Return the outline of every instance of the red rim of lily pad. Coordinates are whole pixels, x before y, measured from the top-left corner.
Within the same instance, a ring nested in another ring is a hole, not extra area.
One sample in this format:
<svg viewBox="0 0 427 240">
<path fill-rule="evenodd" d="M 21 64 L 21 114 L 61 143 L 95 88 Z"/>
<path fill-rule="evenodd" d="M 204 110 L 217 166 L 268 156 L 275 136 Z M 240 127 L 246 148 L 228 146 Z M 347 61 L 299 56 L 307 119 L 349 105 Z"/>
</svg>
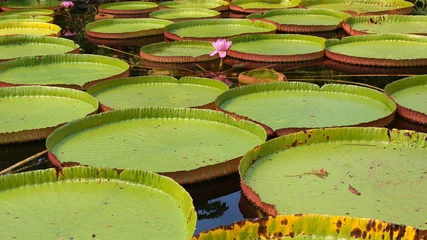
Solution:
<svg viewBox="0 0 427 240">
<path fill-rule="evenodd" d="M 147 14 L 152 12 L 158 9 L 158 5 L 156 3 L 152 2 L 111 2 L 113 3 L 109 3 L 101 4 L 98 8 L 99 12 L 102 13 L 116 15 L 138 15 Z M 122 9 L 111 9 L 109 8 L 114 7 L 120 5 L 127 5 L 125 4 L 134 5 L 140 4 L 141 8 L 139 9 L 128 10 Z M 147 4 L 147 8 L 142 8 L 143 4 Z"/>
<path fill-rule="evenodd" d="M 385 88 L 385 93 L 396 103 L 397 107 L 397 111 L 399 115 L 408 120 L 420 124 L 427 125 L 427 113 L 422 112 L 412 109 L 408 105 L 406 107 L 399 103 L 399 101 L 395 99 L 392 95 L 397 92 L 413 87 L 420 86 L 426 86 L 427 90 L 427 75 L 421 75 L 419 76 L 414 76 L 401 79 L 396 81 L 389 84 Z M 422 102 L 418 104 L 423 104 Z"/>
<path fill-rule="evenodd" d="M 228 39 L 233 42 L 233 46 L 227 51 L 227 55 L 231 57 L 245 60 L 249 61 L 268 62 L 299 62 L 312 60 L 322 58 L 324 55 L 324 44 L 326 39 L 318 37 L 305 35 L 293 34 L 259 34 L 255 35 L 251 35 L 235 37 Z M 288 41 L 300 41 L 308 43 L 312 45 L 315 44 L 320 45 L 322 49 L 321 51 L 311 52 L 301 54 L 283 55 L 276 55 L 258 54 L 233 50 L 239 42 L 243 44 L 247 42 L 255 42 L 259 40 L 262 41 L 262 40 L 283 41 L 284 45 Z"/>
<path fill-rule="evenodd" d="M 276 70 L 261 68 L 263 69 L 257 69 L 246 72 L 241 72 L 238 76 L 238 80 L 240 83 L 247 84 L 254 84 L 261 83 L 276 82 L 287 81 L 287 80 L 284 74 L 274 71 Z M 271 75 L 275 75 L 274 79 L 270 77 L 269 78 L 263 77 L 257 77 L 257 73 L 263 75 L 263 73 L 270 73 Z"/>
<path fill-rule="evenodd" d="M 368 74 L 373 75 L 378 74 L 382 75 L 386 74 L 390 76 L 397 75 L 404 75 L 423 74 L 427 74 L 427 68 L 422 66 L 416 67 L 386 67 L 380 68 L 372 66 L 363 66 L 344 63 L 332 60 L 324 61 L 324 65 L 328 68 L 336 71 L 358 75 Z"/>
<path fill-rule="evenodd" d="M 293 127 L 281 128 L 274 130 L 269 126 L 265 124 L 242 115 L 222 109 L 221 104 L 236 97 L 240 97 L 245 95 L 268 91 L 280 91 L 292 89 L 298 89 L 301 91 L 312 86 L 317 86 L 316 84 L 299 82 L 271 82 L 273 83 L 252 84 L 231 89 L 218 96 L 215 102 L 216 110 L 230 115 L 238 120 L 242 119 L 254 122 L 262 126 L 270 137 L 277 137 L 311 129 L 329 128 L 338 127 L 335 126 L 315 128 L 311 127 L 303 128 L 305 127 Z M 383 117 L 366 122 L 362 122 L 351 125 L 343 125 L 339 127 L 384 127 L 391 123 L 395 119 L 396 106 L 393 101 L 391 101 L 385 96 L 380 96 L 381 93 L 369 88 L 357 86 L 341 84 L 326 84 L 321 87 L 323 88 L 318 87 L 309 91 L 319 91 L 320 94 L 322 91 L 339 92 L 357 95 L 372 96 L 371 99 L 377 98 L 381 98 L 384 104 L 389 106 L 393 112 Z"/>
<path fill-rule="evenodd" d="M 92 105 L 94 110 L 92 112 L 88 112 L 86 116 L 92 115 L 97 113 L 98 109 L 98 104 L 97 100 L 88 94 L 84 92 L 71 89 L 61 88 L 57 87 L 35 86 L 24 86 L 20 87 L 6 88 L 1 88 L 1 97 L 5 97 L 34 96 L 43 96 L 60 97 L 74 99 L 82 101 Z M 55 129 L 65 124 L 65 123 L 57 124 L 59 125 L 35 129 L 31 129 L 14 132 L 6 132 L 0 133 L 0 144 L 20 143 L 25 142 L 39 140 L 47 138 Z"/>
<path fill-rule="evenodd" d="M 336 39 L 328 39 L 325 43 L 326 46 L 325 51 L 325 56 L 333 60 L 345 63 L 359 65 L 375 66 L 388 67 L 408 67 L 427 66 L 427 55 L 425 58 L 411 59 L 400 59 L 380 58 L 383 57 L 379 55 L 375 58 L 367 57 L 363 57 L 353 56 L 341 53 L 331 51 L 330 48 L 336 45 L 346 44 L 350 44 L 355 42 L 360 43 L 364 42 L 366 43 L 378 41 L 386 41 L 391 42 L 408 41 L 416 43 L 427 43 L 427 38 L 420 36 L 411 35 L 405 34 L 369 34 L 365 35 L 353 36 L 346 37 L 340 40 Z"/>
<path fill-rule="evenodd" d="M 86 39 L 90 42 L 97 45 L 116 46 L 142 46 L 146 45 L 160 42 L 164 41 L 164 36 L 162 35 L 156 35 L 144 37 L 135 38 L 123 39 L 112 39 L 96 38 L 86 35 Z"/>
<path fill-rule="evenodd" d="M 111 39 L 125 39 L 145 37 L 163 34 L 163 28 L 167 25 L 173 23 L 173 22 L 165 20 L 149 18 L 133 19 L 117 19 L 114 18 L 110 19 L 104 19 L 97 21 L 89 23 L 85 26 L 86 31 L 87 35 L 94 38 Z M 135 24 L 135 25 L 139 24 L 143 25 L 144 24 L 151 24 L 159 24 L 159 27 L 154 27 L 150 29 L 142 30 L 138 30 L 130 32 L 120 32 L 118 33 L 114 32 L 108 33 L 110 32 L 101 32 L 93 31 L 92 29 L 98 26 L 106 25 Z"/>
<path fill-rule="evenodd" d="M 267 8 L 269 7 L 261 8 L 244 8 L 238 5 L 235 4 L 238 4 L 240 2 L 244 2 L 242 1 L 237 0 L 230 2 L 229 9 L 232 11 L 243 13 L 264 13 L 268 11 L 274 9 L 278 9 L 276 8 Z M 298 7 L 300 0 L 289 0 L 288 3 L 295 1 L 296 2 L 290 5 L 291 6 L 284 8 L 286 7 L 284 7 L 280 9 L 285 9 L 298 8 Z M 264 1 L 253 1 L 256 2 L 260 2 L 262 3 Z M 281 2 L 280 0 L 276 2 Z"/>
<path fill-rule="evenodd" d="M 210 56 L 209 53 L 215 50 L 209 42 L 203 41 L 174 41 L 172 42 L 162 42 L 149 45 L 145 46 L 140 49 L 140 57 L 145 60 L 153 62 L 168 63 L 191 63 L 209 61 L 214 60 L 219 58 L 219 55 Z M 189 52 L 193 46 L 195 50 L 203 48 L 207 50 L 206 53 L 195 57 L 191 56 L 184 56 L 170 55 L 165 54 L 161 55 L 155 54 L 163 50 L 167 50 L 169 48 L 179 48 L 181 45 L 183 50 Z"/>
</svg>

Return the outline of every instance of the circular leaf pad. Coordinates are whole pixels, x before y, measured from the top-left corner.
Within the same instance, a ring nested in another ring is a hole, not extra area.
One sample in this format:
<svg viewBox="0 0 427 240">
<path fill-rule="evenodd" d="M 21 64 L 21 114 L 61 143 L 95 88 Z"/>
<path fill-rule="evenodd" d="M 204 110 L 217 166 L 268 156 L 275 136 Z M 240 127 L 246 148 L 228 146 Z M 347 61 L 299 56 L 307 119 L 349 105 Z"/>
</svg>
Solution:
<svg viewBox="0 0 427 240">
<path fill-rule="evenodd" d="M 64 53 L 79 53 L 79 46 L 72 41 L 64 38 L 60 38 L 40 36 L 22 35 L 17 35 L 15 36 L 6 36 L 0 37 L 0 61 L 10 60 L 16 58 L 30 56 L 37 56 L 57 54 Z"/>
<path fill-rule="evenodd" d="M 90 55 L 65 54 L 61 55 L 49 55 L 41 57 L 27 57 L 5 62 L 0 64 L 0 86 L 29 85 L 57 85 L 81 89 L 86 89 L 97 82 L 115 78 L 126 77 L 129 75 L 129 65 L 125 62 L 115 58 L 96 55 Z"/>
<path fill-rule="evenodd" d="M 0 88 L 0 144 L 29 141 L 33 140 L 44 139 L 57 127 L 67 122 L 84 117 L 89 114 L 96 112 L 98 108 L 98 103 L 93 97 L 86 93 L 70 89 L 48 87 L 32 86 L 24 86 L 26 87 L 4 88 Z"/>
<path fill-rule="evenodd" d="M 135 77 L 123 79 L 119 79 L 98 84 L 88 89 L 87 92 L 92 95 L 100 101 L 102 110 L 107 111 L 114 109 L 119 109 L 137 107 L 151 107 L 153 106 L 178 107 L 215 108 L 214 103 L 216 97 L 228 89 L 227 85 L 219 81 L 210 79 L 195 77 L 182 77 L 179 81 L 175 78 L 168 76 L 155 75 L 151 76 Z"/>
<path fill-rule="evenodd" d="M 62 162 L 78 162 L 85 165 L 98 166 L 106 166 L 120 169 L 131 168 L 148 170 L 158 172 L 170 176 L 180 183 L 189 183 L 217 177 L 236 172 L 238 161 L 245 152 L 265 141 L 266 133 L 260 126 L 247 121 L 237 121 L 222 113 L 210 110 L 175 108 L 136 108 L 119 110 L 100 114 L 72 122 L 59 129 L 50 135 L 46 143 L 51 160 L 55 165 L 60 166 L 58 160 Z"/>
<path fill-rule="evenodd" d="M 181 8 L 179 9 L 166 9 L 155 11 L 150 14 L 150 17 L 169 20 L 174 22 L 187 20 L 196 19 L 213 18 L 217 18 L 220 16 L 220 12 L 213 10 L 201 8 Z"/>
<path fill-rule="evenodd" d="M 5 1 L 1 3 L 0 4 L 0 9 L 4 11 L 16 10 L 31 9 L 43 9 L 58 10 L 62 8 L 61 3 L 61 1 L 57 0 L 12 0 L 8 1 Z"/>
<path fill-rule="evenodd" d="M 3 12 L 0 13 L 0 16 L 52 16 L 54 15 L 54 11 L 49 9 L 20 9 L 18 10 L 14 10 Z"/>
<path fill-rule="evenodd" d="M 111 169 L 79 167 L 74 167 L 56 171 L 52 169 L 9 175 L 0 177 L 0 219 L 3 229 L 0 233 L 0 239 L 31 239 L 35 240 L 48 239 L 136 239 L 142 236 L 149 236 L 154 239 L 167 239 L 171 236 L 178 240 L 188 240 L 193 234 L 197 217 L 189 194 L 178 184 L 169 178 L 163 177 L 153 173 L 136 170 L 126 170 L 121 172 Z M 33 219 L 36 213 L 37 220 Z"/>
<path fill-rule="evenodd" d="M 177 8 L 181 9 L 190 8 L 201 8 L 219 11 L 224 11 L 228 10 L 229 4 L 227 1 L 215 0 L 189 0 L 185 1 L 165 1 L 160 3 L 159 5 L 160 9 L 171 8 Z"/>
<path fill-rule="evenodd" d="M 326 44 L 325 55 L 334 60 L 346 63 L 362 65 L 397 67 L 420 66 L 427 66 L 427 58 L 425 52 L 427 52 L 427 38 L 402 34 L 371 34 L 367 35 L 346 37 L 340 40 L 336 39 L 328 39 L 325 44 Z"/>
<path fill-rule="evenodd" d="M 355 17 L 348 19 L 346 23 L 343 24 L 343 27 L 346 32 L 351 35 L 375 34 L 380 33 L 402 33 L 422 35 L 427 35 L 427 27 L 425 23 L 427 22 L 427 16 L 412 16 L 390 15 L 383 15 L 379 16 L 367 16 Z"/>
<path fill-rule="evenodd" d="M 59 36 L 61 28 L 57 25 L 48 23 L 38 22 L 0 22 L 0 36 L 11 35 L 18 35 L 22 34 L 29 35 L 34 35 L 55 36 Z"/>
<path fill-rule="evenodd" d="M 427 92 L 427 75 L 420 76 L 415 76 L 402 79 L 389 84 L 385 88 L 386 94 L 390 96 L 397 104 L 398 109 L 398 113 L 405 118 L 415 122 L 423 124 L 427 124 L 427 100 L 426 96 Z"/>
<path fill-rule="evenodd" d="M 171 24 L 165 27 L 165 36 L 170 39 L 177 40 L 195 40 L 214 41 L 219 38 L 225 38 L 239 35 L 248 34 L 270 33 L 274 33 L 276 29 L 276 26 L 272 24 L 259 21 L 252 21 L 248 19 L 205 19 L 201 20 L 192 20 L 181 22 Z"/>
<path fill-rule="evenodd" d="M 367 239 L 382 239 L 382 238 L 395 240 L 400 239 L 423 239 L 427 233 L 422 233 L 417 229 L 407 226 L 395 224 L 367 218 L 354 218 L 346 216 L 331 216 L 311 214 L 296 214 L 294 215 L 281 215 L 265 218 L 252 219 L 240 221 L 228 226 L 219 227 L 214 229 L 203 232 L 192 238 L 194 240 L 231 239 L 291 239 L 349 239 L 353 238 L 358 239 L 364 236 Z"/>
<path fill-rule="evenodd" d="M 427 229 L 426 217 L 427 201 L 427 135 L 411 131 L 390 130 L 383 128 L 336 128 L 309 130 L 276 138 L 248 152 L 242 159 L 239 166 L 239 170 L 243 192 L 251 202 L 262 208 L 269 215 L 304 213 L 379 219 L 386 221 L 415 227 L 423 230 Z"/>
<path fill-rule="evenodd" d="M 324 47 L 325 39 L 320 37 L 292 34 L 261 34 L 257 35 L 240 36 L 228 39 L 233 42 L 231 49 L 227 51 L 227 55 L 235 58 L 252 61 L 269 62 L 294 62 L 312 60 L 323 57 L 324 53 Z"/>
<path fill-rule="evenodd" d="M 362 126 L 385 126 L 393 120 L 396 105 L 384 94 L 372 89 L 349 85 L 333 84 L 326 84 L 320 88 L 317 84 L 293 82 L 280 82 L 276 83 L 271 83 L 251 85 L 232 89 L 222 94 L 217 98 L 216 103 L 218 109 L 226 112 L 235 114 L 246 117 L 256 122 L 262 123 L 267 130 L 271 129 L 280 135 L 305 129 L 355 125 Z"/>
<path fill-rule="evenodd" d="M 280 9 L 293 8 L 298 7 L 298 6 L 301 1 L 302 0 L 280 0 L 272 1 L 250 0 L 235 0 L 230 3 L 229 9 L 233 11 L 247 13 L 262 13 L 272 9 Z"/>
<path fill-rule="evenodd" d="M 256 69 L 246 72 L 241 72 L 238 76 L 238 80 L 240 83 L 247 84 L 255 84 L 260 83 L 275 82 L 286 81 L 286 77 L 282 74 L 271 69 L 262 68 L 260 69 Z"/>
<path fill-rule="evenodd" d="M 150 13 L 158 9 L 158 5 L 153 2 L 133 1 L 125 2 L 115 2 L 103 4 L 98 7 L 100 13 L 106 14 L 119 15 L 140 15 Z"/>
<path fill-rule="evenodd" d="M 1 16 L 0 14 L 0 23 L 11 22 L 39 22 L 52 23 L 53 21 L 53 17 L 49 16 L 39 16 L 21 15 L 9 15 Z"/>
</svg>

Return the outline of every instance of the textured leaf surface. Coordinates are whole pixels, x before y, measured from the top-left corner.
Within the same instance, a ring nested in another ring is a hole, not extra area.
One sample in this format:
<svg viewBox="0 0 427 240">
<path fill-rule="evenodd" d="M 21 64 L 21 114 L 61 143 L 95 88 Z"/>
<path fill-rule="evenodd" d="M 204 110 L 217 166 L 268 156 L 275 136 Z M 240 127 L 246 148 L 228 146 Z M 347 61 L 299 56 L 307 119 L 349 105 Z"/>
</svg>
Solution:
<svg viewBox="0 0 427 240">
<path fill-rule="evenodd" d="M 427 20 L 427 16 L 412 16 L 390 15 L 384 15 L 380 16 L 369 16 L 355 17 L 348 19 L 347 23 L 350 25 L 353 30 L 361 31 L 368 33 L 402 33 L 423 34 L 427 34 L 427 28 L 426 24 Z"/>
<path fill-rule="evenodd" d="M 401 8 L 413 7 L 413 4 L 409 2 L 398 0 L 397 1 L 391 0 L 330 0 L 326 2 L 322 0 L 311 0 L 306 2 L 302 5 L 306 5 L 309 8 L 323 8 L 336 10 L 343 11 L 349 11 L 357 13 L 355 14 L 360 14 L 369 12 L 372 13 L 379 12 L 390 11 Z"/>
<path fill-rule="evenodd" d="M 141 18 L 139 19 L 105 19 L 93 22 L 86 25 L 86 30 L 99 33 L 125 33 L 141 31 L 155 29 L 161 29 L 172 22 L 166 20 L 147 18 Z"/>
<path fill-rule="evenodd" d="M 147 45 L 141 48 L 141 52 L 152 55 L 157 56 L 166 56 L 164 57 L 171 56 L 169 57 L 178 56 L 185 56 L 198 57 L 203 55 L 207 55 L 215 50 L 210 42 L 200 41 L 175 41 L 173 42 L 164 42 Z"/>
<path fill-rule="evenodd" d="M 130 2 L 124 1 L 126 2 L 116 2 L 103 4 L 99 6 L 99 9 L 118 10 L 140 10 L 158 7 L 158 6 L 156 3 L 152 2 L 142 2 L 128 1 Z"/>
<path fill-rule="evenodd" d="M 219 16 L 220 13 L 217 11 L 201 8 L 183 8 L 181 9 L 167 9 L 155 11 L 150 14 L 150 17 L 169 20 L 178 19 L 200 18 L 203 18 Z"/>
<path fill-rule="evenodd" d="M 0 36 L 11 35 L 23 34 L 28 35 L 40 35 L 44 36 L 51 35 L 56 35 L 61 29 L 60 27 L 54 24 L 39 22 L 0 22 Z"/>
</svg>

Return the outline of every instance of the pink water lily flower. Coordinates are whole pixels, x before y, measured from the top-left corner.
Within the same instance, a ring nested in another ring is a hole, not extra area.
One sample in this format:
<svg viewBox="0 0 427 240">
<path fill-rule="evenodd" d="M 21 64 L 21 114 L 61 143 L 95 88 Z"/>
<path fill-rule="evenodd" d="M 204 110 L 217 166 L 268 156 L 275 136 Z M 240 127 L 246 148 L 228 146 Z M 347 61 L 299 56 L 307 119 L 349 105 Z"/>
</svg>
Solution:
<svg viewBox="0 0 427 240">
<path fill-rule="evenodd" d="M 74 6 L 74 2 L 70 1 L 62 1 L 61 4 L 61 6 L 67 9 L 68 8 L 72 8 Z"/>
<path fill-rule="evenodd" d="M 216 42 L 212 42 L 212 45 L 215 49 L 216 50 L 212 52 L 211 51 L 210 56 L 213 56 L 218 53 L 219 57 L 222 58 L 226 57 L 227 54 L 226 53 L 231 47 L 232 46 L 232 42 L 225 39 L 217 39 Z"/>
</svg>

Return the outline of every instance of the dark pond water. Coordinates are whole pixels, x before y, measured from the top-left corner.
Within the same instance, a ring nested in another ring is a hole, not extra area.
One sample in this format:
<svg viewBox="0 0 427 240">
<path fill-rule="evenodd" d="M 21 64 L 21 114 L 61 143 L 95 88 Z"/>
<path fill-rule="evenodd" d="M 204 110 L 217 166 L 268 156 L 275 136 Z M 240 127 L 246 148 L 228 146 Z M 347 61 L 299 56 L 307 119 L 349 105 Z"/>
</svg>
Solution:
<svg viewBox="0 0 427 240">
<path fill-rule="evenodd" d="M 191 69 L 173 69 L 166 66 L 158 66 L 153 69 L 149 63 L 138 63 L 139 48 L 147 41 L 164 41 L 163 37 L 152 39 L 144 39 L 135 43 L 139 46 L 119 46 L 109 47 L 99 46 L 88 41 L 85 36 L 84 27 L 88 22 L 94 21 L 96 5 L 89 5 L 82 2 L 74 7 L 70 14 L 66 12 L 62 12 L 55 17 L 55 23 L 62 27 L 62 33 L 65 37 L 73 40 L 80 45 L 82 49 L 81 53 L 86 53 L 111 56 L 123 59 L 133 66 L 131 75 L 135 76 L 151 74 L 172 74 L 177 77 L 187 75 L 195 75 L 213 77 L 220 73 L 207 73 L 198 67 L 186 66 Z M 198 213 L 198 219 L 196 233 L 222 225 L 226 225 L 245 218 L 254 217 L 263 214 L 247 203 L 245 198 L 241 197 L 238 174 L 207 182 L 185 186 L 192 196 Z M 327 60 L 322 61 L 310 62 L 302 64 L 274 65 L 269 67 L 284 73 L 289 81 L 306 81 L 321 84 L 328 82 L 342 82 L 353 84 L 367 85 L 382 88 L 387 84 L 404 77 L 417 74 L 427 73 L 427 68 L 404 68 L 392 69 L 359 67 L 342 64 Z M 45 149 L 44 140 L 22 144 L 0 145 L 0 171 L 16 163 Z M 246 63 L 227 61 L 225 66 L 227 78 L 236 86 L 238 73 L 249 68 L 263 67 L 258 63 Z M 49 168 L 46 154 L 21 167 L 15 168 L 15 172 Z M 408 129 L 427 132 L 427 127 L 410 123 L 398 117 L 388 128 Z M 344 37 L 345 33 L 339 31 L 328 33 L 328 37 Z M 216 72 L 217 63 L 211 66 L 204 66 L 209 71 Z M 235 65 L 233 69 L 231 65 Z"/>
</svg>

